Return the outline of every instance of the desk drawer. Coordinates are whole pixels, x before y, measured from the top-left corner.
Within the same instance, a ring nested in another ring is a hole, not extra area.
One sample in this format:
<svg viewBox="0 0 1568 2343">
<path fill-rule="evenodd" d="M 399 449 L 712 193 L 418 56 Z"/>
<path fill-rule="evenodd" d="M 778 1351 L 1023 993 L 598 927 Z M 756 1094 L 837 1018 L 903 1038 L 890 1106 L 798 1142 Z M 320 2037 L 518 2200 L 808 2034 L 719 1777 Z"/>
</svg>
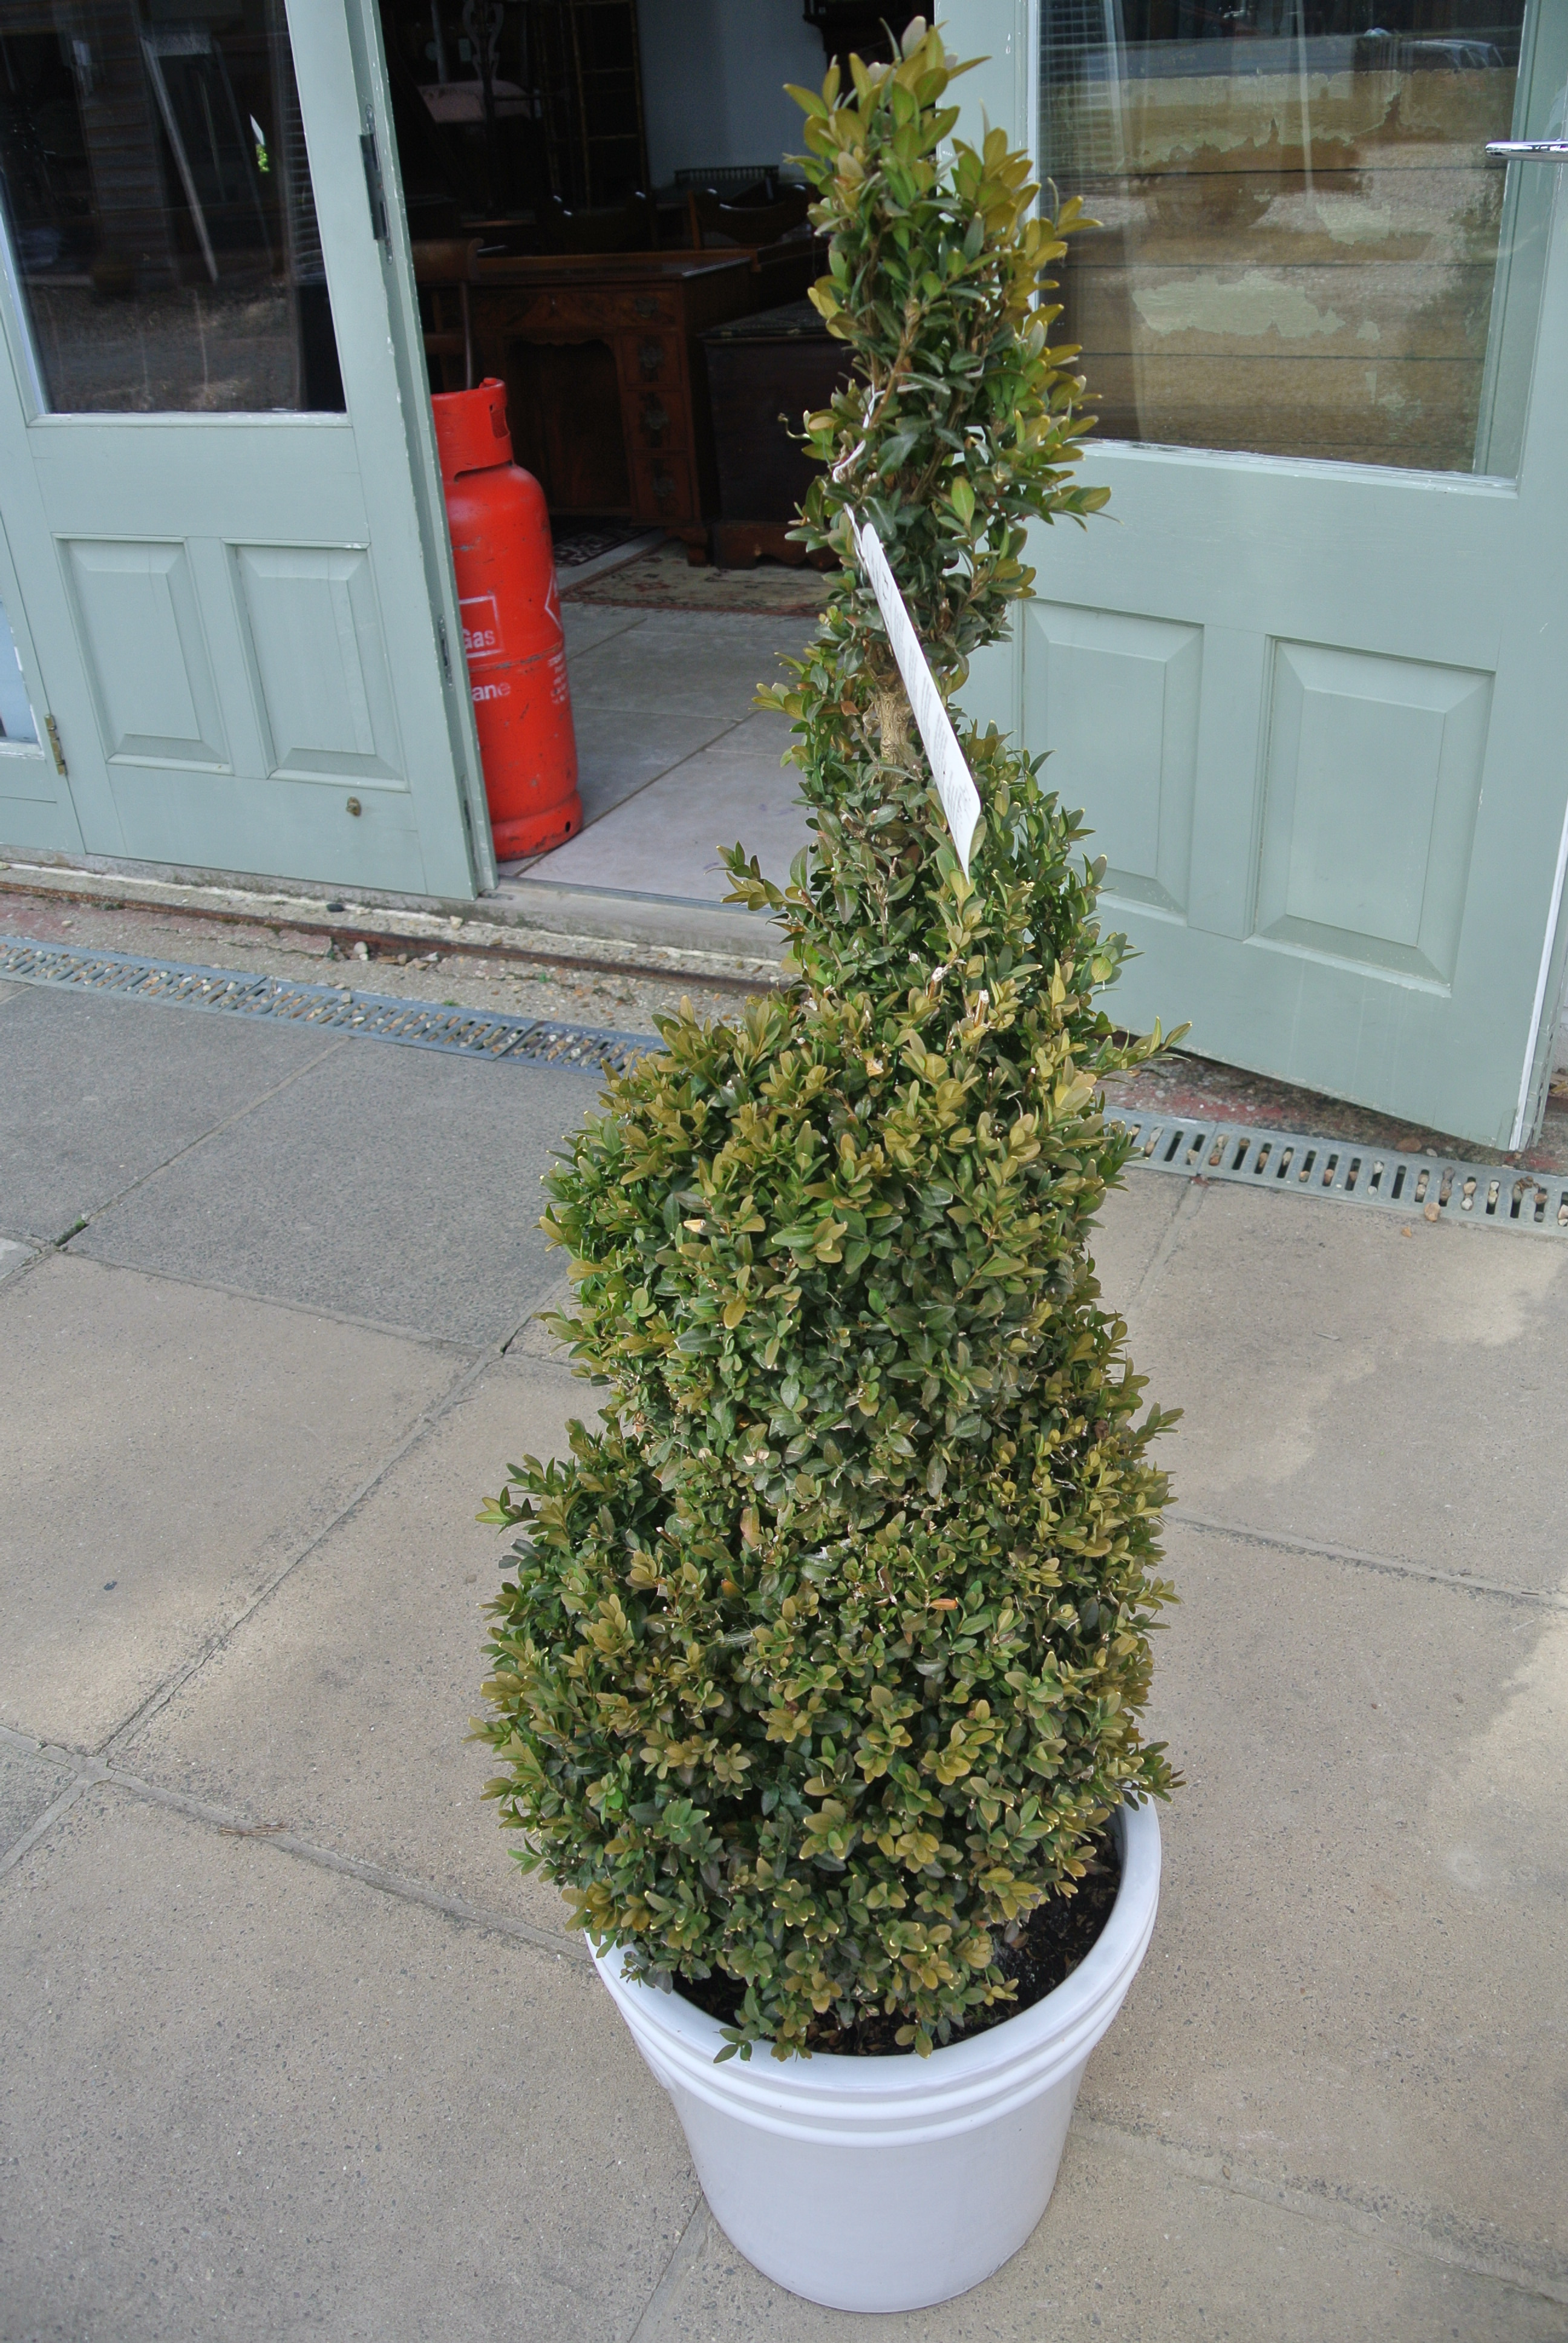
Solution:
<svg viewBox="0 0 1568 2343">
<path fill-rule="evenodd" d="M 683 453 L 646 452 L 640 449 L 633 454 L 632 466 L 636 518 L 667 525 L 696 521 L 700 516 L 695 475 L 689 457 Z"/>
<path fill-rule="evenodd" d="M 644 330 L 634 332 L 624 331 L 618 337 L 618 351 L 622 382 L 628 396 L 635 397 L 650 387 L 660 391 L 667 404 L 686 404 L 684 357 L 684 337 L 678 333 Z"/>
<path fill-rule="evenodd" d="M 677 327 L 681 323 L 682 307 L 679 294 L 666 288 L 649 287 L 628 291 L 621 290 L 614 296 L 618 319 L 623 326 L 633 328 L 647 327 Z"/>
<path fill-rule="evenodd" d="M 498 287 L 486 288 L 508 334 L 612 338 L 618 325 L 617 297 L 611 292 L 580 287 L 518 291 Z"/>
<path fill-rule="evenodd" d="M 480 298 L 505 304 L 508 326 L 517 331 L 578 333 L 609 336 L 618 330 L 629 333 L 678 333 L 682 325 L 681 296 L 667 288 L 630 289 L 624 287 L 589 286 L 512 287 L 502 284 L 486 285 L 481 277 L 478 288 Z"/>
<path fill-rule="evenodd" d="M 658 457 L 673 453 L 684 455 L 690 446 L 690 421 L 686 400 L 679 386 L 638 385 L 623 397 L 623 417 L 629 447 L 637 453 Z"/>
</svg>

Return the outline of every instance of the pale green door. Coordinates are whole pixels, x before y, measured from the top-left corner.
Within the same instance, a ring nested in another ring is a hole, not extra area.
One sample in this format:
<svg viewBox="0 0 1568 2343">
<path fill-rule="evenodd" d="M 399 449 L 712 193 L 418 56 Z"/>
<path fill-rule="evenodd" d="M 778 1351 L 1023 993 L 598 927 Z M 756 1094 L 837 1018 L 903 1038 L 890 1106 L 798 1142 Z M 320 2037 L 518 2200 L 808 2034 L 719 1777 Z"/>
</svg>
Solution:
<svg viewBox="0 0 1568 2343">
<path fill-rule="evenodd" d="M 1111 485 L 1112 519 L 1035 532 L 1037 587 L 1005 673 L 994 659 L 978 689 L 1051 759 L 1049 780 L 1088 815 L 1109 864 L 1106 910 L 1138 947 L 1118 1001 L 1129 1025 L 1191 1019 L 1194 1050 L 1485 1143 L 1518 1147 L 1535 1126 L 1549 1076 L 1562 976 L 1568 763 L 1568 232 L 1559 163 L 1488 158 L 1489 141 L 1563 137 L 1568 6 L 1388 5 L 1372 35 L 1336 29 L 1353 12 L 1312 0 L 1255 0 L 1226 12 L 1178 0 L 957 0 L 945 17 L 950 45 L 991 61 L 971 78 L 970 126 L 983 104 L 1099 221 L 1063 273 L 1064 337 L 1079 342 L 1102 418 L 1083 476 Z"/>
<path fill-rule="evenodd" d="M 0 0 L 0 588 L 23 689 L 0 748 L 0 851 L 38 850 L 437 896 L 468 897 L 495 876 L 435 456 L 374 0 L 206 0 L 189 9 L 125 0 Z"/>
</svg>

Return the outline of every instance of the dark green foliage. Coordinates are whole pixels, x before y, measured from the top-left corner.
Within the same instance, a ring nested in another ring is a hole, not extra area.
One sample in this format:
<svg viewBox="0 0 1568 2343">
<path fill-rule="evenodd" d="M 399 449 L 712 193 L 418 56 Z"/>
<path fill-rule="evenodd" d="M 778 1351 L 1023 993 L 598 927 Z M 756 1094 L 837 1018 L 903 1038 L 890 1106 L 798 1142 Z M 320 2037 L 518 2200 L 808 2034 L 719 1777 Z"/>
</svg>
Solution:
<svg viewBox="0 0 1568 2343">
<path fill-rule="evenodd" d="M 733 851 L 737 893 L 782 919 L 797 980 L 733 1026 L 665 1020 L 664 1053 L 618 1081 L 552 1180 L 548 1228 L 571 1252 L 578 1307 L 563 1324 L 583 1370 L 608 1386 L 604 1431 L 575 1428 L 569 1462 L 520 1463 L 483 1517 L 523 1531 L 495 1613 L 486 1737 L 506 1768 L 492 1787 L 525 1852 L 641 1974 L 728 1972 L 748 1987 L 736 2043 L 804 2047 L 817 2018 L 880 2004 L 920 2052 L 1005 1994 L 992 1940 L 1082 1875 L 1082 1848 L 1126 1794 L 1167 1793 L 1169 1765 L 1138 1731 L 1148 1692 L 1164 1477 L 1145 1458 L 1155 1431 L 1087 1254 L 1092 1219 L 1126 1152 L 1098 1111 L 1099 1083 L 1159 1043 L 1121 1044 L 1096 995 L 1116 974 L 1122 940 L 1100 934 L 1081 827 L 997 732 L 961 731 L 985 810 L 968 880 L 954 858 L 875 607 L 850 562 L 813 646 L 780 692 L 816 838 L 783 895 Z M 945 689 L 1025 591 L 1023 521 L 1092 510 L 1103 494 L 1072 486 L 1081 390 L 1037 297 L 1070 220 L 1032 221 L 1027 164 L 998 133 L 941 170 L 931 158 L 952 123 L 940 38 L 916 29 L 896 70 L 855 67 L 857 103 L 805 97 L 819 221 L 833 231 L 832 275 L 818 291 L 862 379 L 809 429 L 842 477 L 812 488 L 803 532 L 847 551 L 846 500 L 874 520 Z"/>
</svg>

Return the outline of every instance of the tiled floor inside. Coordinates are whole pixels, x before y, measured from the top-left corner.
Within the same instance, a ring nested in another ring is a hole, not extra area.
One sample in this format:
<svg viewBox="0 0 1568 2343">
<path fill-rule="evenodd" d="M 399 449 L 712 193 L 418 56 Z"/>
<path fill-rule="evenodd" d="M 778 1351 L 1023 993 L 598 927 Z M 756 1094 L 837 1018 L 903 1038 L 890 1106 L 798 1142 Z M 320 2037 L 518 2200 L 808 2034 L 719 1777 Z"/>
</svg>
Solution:
<svg viewBox="0 0 1568 2343">
<path fill-rule="evenodd" d="M 790 739 L 788 721 L 752 705 L 759 684 L 781 680 L 780 657 L 799 652 L 813 629 L 809 620 L 567 604 L 565 617 L 585 823 L 580 834 L 548 855 L 505 867 L 503 874 L 597 890 L 639 893 L 675 902 L 721 903 L 729 888 L 718 849 L 740 840 L 766 873 L 780 884 L 808 835 L 791 770 L 779 763 Z"/>
</svg>

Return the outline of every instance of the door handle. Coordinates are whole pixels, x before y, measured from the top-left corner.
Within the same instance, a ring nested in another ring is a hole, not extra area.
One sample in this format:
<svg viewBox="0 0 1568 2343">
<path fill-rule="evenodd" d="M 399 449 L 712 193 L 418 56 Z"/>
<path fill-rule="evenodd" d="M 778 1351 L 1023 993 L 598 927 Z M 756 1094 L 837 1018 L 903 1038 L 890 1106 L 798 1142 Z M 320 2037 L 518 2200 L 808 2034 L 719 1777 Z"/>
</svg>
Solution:
<svg viewBox="0 0 1568 2343">
<path fill-rule="evenodd" d="M 1488 156 L 1509 159 L 1539 159 L 1562 161 L 1568 158 L 1568 139 L 1547 139 L 1543 140 L 1505 141 L 1488 142 L 1484 150 Z"/>
</svg>

